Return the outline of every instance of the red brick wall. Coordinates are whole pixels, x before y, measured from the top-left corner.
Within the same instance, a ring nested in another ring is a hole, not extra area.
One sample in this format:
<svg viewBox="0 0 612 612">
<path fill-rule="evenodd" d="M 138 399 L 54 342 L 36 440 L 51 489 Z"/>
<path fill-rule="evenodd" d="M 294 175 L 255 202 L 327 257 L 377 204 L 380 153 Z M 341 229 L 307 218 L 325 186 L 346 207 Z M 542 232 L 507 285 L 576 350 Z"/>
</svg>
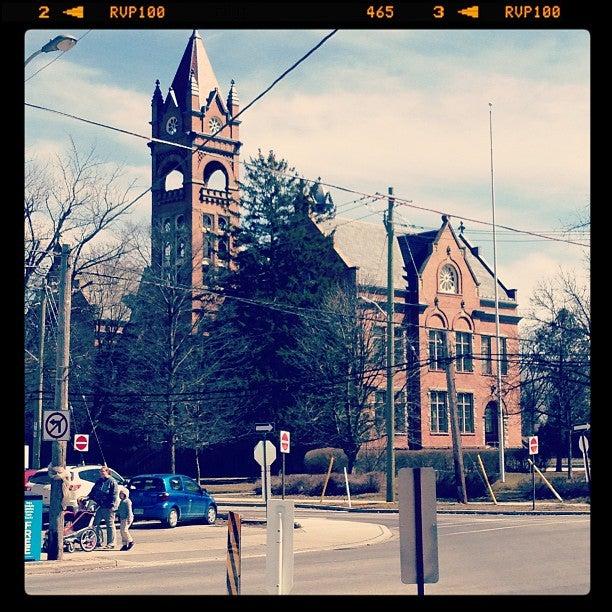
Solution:
<svg viewBox="0 0 612 612">
<path fill-rule="evenodd" d="M 476 310 L 494 313 L 494 309 L 481 306 L 478 287 L 470 271 L 464 254 L 447 225 L 435 246 L 434 250 L 424 269 L 419 290 L 419 302 L 429 304 L 419 318 L 419 337 L 422 361 L 428 357 L 428 327 L 472 332 L 472 350 L 476 357 L 481 351 L 481 334 L 495 336 L 495 323 L 473 319 L 472 313 Z M 485 446 L 484 425 L 484 411 L 489 401 L 496 401 L 496 361 L 492 365 L 493 374 L 483 374 L 484 362 L 478 359 L 473 359 L 473 372 L 456 372 L 455 383 L 457 392 L 473 393 L 474 415 L 474 433 L 462 434 L 463 447 Z M 509 361 L 508 375 L 502 377 L 502 387 L 507 412 L 506 447 L 521 446 L 520 392 L 516 383 L 518 378 L 518 366 L 511 356 L 518 353 L 518 330 L 516 324 L 500 323 L 500 334 L 507 337 Z M 421 368 L 421 407 L 422 447 L 451 447 L 450 424 L 448 433 L 432 433 L 430 421 L 430 390 L 447 390 L 445 370 L 433 370 L 427 364 Z M 445 263 L 453 264 L 459 275 L 459 294 L 438 293 L 438 272 Z M 516 313 L 512 310 L 500 309 L 500 315 Z M 495 338 L 492 342 L 492 354 L 497 352 Z M 449 338 L 454 351 L 455 333 Z"/>
</svg>

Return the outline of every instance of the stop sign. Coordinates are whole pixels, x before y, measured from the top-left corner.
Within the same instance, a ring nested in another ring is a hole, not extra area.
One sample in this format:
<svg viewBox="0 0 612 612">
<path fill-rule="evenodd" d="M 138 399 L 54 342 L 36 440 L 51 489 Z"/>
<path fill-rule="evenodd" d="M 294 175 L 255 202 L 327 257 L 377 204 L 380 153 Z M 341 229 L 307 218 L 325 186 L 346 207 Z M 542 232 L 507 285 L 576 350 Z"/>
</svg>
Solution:
<svg viewBox="0 0 612 612">
<path fill-rule="evenodd" d="M 290 453 L 290 432 L 286 431 L 280 431 L 280 449 L 282 453 Z"/>
<path fill-rule="evenodd" d="M 530 436 L 528 445 L 529 447 L 529 454 L 532 455 L 538 454 L 538 436 Z"/>
<path fill-rule="evenodd" d="M 87 452 L 89 444 L 89 434 L 76 434 L 74 440 L 74 449 L 81 452 Z"/>
</svg>

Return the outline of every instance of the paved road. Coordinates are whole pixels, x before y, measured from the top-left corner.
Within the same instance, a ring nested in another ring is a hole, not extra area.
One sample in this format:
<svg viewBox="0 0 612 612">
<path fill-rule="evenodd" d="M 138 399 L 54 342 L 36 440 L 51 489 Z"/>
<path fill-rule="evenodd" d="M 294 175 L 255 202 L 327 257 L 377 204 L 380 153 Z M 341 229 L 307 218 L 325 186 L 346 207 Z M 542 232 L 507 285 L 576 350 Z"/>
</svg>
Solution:
<svg viewBox="0 0 612 612">
<path fill-rule="evenodd" d="M 590 516 L 484 516 L 442 515 L 438 517 L 440 573 L 440 583 L 426 586 L 426 594 L 481 594 L 498 595 L 521 594 L 586 594 L 590 587 Z M 387 525 L 394 534 L 392 539 L 382 544 L 357 549 L 299 553 L 295 557 L 295 582 L 292 594 L 416 594 L 415 586 L 401 584 L 399 574 L 399 536 L 397 530 L 397 515 L 330 513 L 318 513 L 333 519 L 373 522 Z M 119 568 L 80 572 L 58 580 L 58 575 L 31 575 L 27 577 L 26 591 L 31 594 L 197 594 L 225 594 L 225 561 L 218 560 L 141 568 Z M 244 558 L 242 569 L 242 594 L 264 594 L 265 558 Z M 142 542 L 162 537 L 175 538 L 192 537 L 192 529 L 212 529 L 206 525 L 172 530 L 138 528 L 134 535 Z"/>
</svg>

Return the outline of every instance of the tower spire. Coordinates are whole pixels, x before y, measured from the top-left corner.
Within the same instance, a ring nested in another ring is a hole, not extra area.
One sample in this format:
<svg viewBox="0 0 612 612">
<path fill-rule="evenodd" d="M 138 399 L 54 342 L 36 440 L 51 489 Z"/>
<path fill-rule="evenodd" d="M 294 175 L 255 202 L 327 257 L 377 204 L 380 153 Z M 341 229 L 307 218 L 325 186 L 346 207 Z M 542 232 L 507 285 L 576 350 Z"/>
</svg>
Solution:
<svg viewBox="0 0 612 612">
<path fill-rule="evenodd" d="M 192 71 L 199 91 L 199 106 L 203 106 L 210 92 L 218 88 L 218 83 L 209 59 L 206 53 L 202 39 L 198 31 L 194 29 L 183 54 L 172 84 L 179 104 L 189 104 L 192 90 Z"/>
</svg>

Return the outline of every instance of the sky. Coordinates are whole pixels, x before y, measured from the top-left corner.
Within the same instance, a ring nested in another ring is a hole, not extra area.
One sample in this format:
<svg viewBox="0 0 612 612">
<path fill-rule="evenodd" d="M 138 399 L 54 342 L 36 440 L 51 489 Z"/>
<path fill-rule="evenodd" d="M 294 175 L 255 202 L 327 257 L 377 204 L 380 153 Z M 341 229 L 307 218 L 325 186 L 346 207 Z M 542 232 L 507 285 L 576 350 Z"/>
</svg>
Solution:
<svg viewBox="0 0 612 612">
<path fill-rule="evenodd" d="M 489 110 L 492 103 L 496 223 L 588 243 L 588 235 L 560 233 L 590 210 L 590 36 L 583 30 L 341 30 L 240 118 L 241 160 L 272 149 L 305 176 L 368 193 L 385 193 L 391 185 L 396 195 L 420 206 L 452 214 L 455 228 L 464 217 L 491 222 L 491 187 Z M 166 94 L 192 31 L 188 30 L 100 30 L 68 32 L 33 30 L 25 34 L 25 58 L 61 32 L 83 37 L 73 49 L 43 69 L 56 54 L 41 54 L 26 66 L 25 101 L 149 136 L 150 104 L 156 78 Z M 316 30 L 199 30 L 224 98 L 234 78 L 242 108 L 330 31 Z M 142 191 L 150 185 L 150 157 L 146 141 L 27 107 L 25 113 L 26 158 L 42 160 L 67 148 L 70 136 L 85 149 L 95 143 L 98 153 L 110 162 L 123 164 Z M 587 280 L 586 248 L 498 229 L 498 276 L 507 287 L 518 289 L 519 310 L 526 313 L 534 286 L 562 270 Z M 385 202 L 363 205 L 350 204 L 357 196 L 330 190 L 341 215 L 380 224 Z M 428 229 L 440 227 L 440 214 L 396 206 L 396 222 Z M 465 235 L 493 265 L 491 228 L 464 219 Z M 131 221 L 144 224 L 150 223 L 150 199 L 147 195 L 132 208 Z"/>
</svg>

